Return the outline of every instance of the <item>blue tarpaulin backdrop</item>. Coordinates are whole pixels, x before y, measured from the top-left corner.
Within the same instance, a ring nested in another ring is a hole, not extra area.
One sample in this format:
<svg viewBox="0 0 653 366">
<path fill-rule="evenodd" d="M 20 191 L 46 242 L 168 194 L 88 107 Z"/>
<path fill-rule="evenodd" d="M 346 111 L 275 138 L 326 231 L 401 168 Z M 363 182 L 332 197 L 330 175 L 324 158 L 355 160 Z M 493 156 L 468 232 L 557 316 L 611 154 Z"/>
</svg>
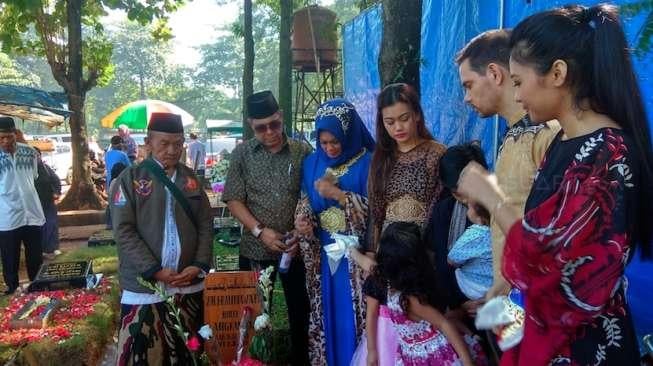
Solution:
<svg viewBox="0 0 653 366">
<path fill-rule="evenodd" d="M 463 94 L 454 60 L 456 52 L 474 36 L 485 30 L 503 27 L 512 28 L 523 18 L 535 12 L 569 3 L 569 1 L 549 0 L 423 0 L 421 50 L 423 63 L 420 73 L 422 102 L 427 124 L 436 139 L 448 145 L 452 145 L 471 140 L 480 140 L 490 163 L 494 164 L 494 153 L 505 129 L 505 123 L 495 118 L 481 119 L 463 103 Z M 376 112 L 375 99 L 381 87 L 378 66 L 378 59 L 382 34 L 382 6 L 376 5 L 343 26 L 343 61 L 345 96 L 355 105 L 369 129 L 373 132 Z M 653 264 L 640 262 L 638 257 L 626 269 L 630 280 L 629 299 L 639 333 L 653 333 L 653 311 L 649 309 L 652 298 L 647 290 L 653 283 L 650 275 L 653 271 Z M 649 117 L 649 124 L 653 127 L 653 51 L 641 57 L 633 57 Z M 647 14 L 641 14 L 633 17 L 623 19 L 629 40 L 633 45 Z M 582 4 L 589 5 L 600 3 L 597 1 L 577 1 Z M 632 1 L 612 1 L 618 5 L 632 3 Z"/>
<path fill-rule="evenodd" d="M 374 135 L 374 127 L 376 112 L 376 97 L 380 89 L 380 76 L 378 66 L 378 57 L 380 50 L 382 35 L 382 7 L 378 5 L 368 9 L 348 23 L 343 28 L 343 52 L 344 86 L 346 98 L 356 106 L 357 110 L 370 130 Z"/>
</svg>

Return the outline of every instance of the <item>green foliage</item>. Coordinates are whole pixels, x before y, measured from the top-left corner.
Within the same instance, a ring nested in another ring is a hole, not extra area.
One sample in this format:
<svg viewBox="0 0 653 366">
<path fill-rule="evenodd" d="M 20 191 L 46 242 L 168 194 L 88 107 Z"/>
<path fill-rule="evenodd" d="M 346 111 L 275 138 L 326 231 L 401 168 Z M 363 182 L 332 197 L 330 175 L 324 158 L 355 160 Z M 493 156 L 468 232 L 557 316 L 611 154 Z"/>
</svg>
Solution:
<svg viewBox="0 0 653 366">
<path fill-rule="evenodd" d="M 241 16 L 237 21 L 225 29 L 225 34 L 210 44 L 203 45 L 200 50 L 202 58 L 198 71 L 197 76 L 204 84 L 225 88 L 234 91 L 238 100 L 242 99 L 242 88 L 241 88 L 244 59 L 243 20 Z M 254 80 L 254 90 L 271 89 L 276 95 L 278 90 L 279 52 L 278 30 L 279 26 L 279 15 L 268 6 L 253 6 L 253 35 L 255 47 Z"/>
<path fill-rule="evenodd" d="M 40 78 L 36 75 L 25 69 L 25 68 L 11 60 L 5 53 L 0 53 L 0 84 L 18 85 L 21 86 L 37 87 L 40 83 Z"/>
<path fill-rule="evenodd" d="M 369 3 L 375 3 L 375 1 L 341 0 L 335 0 L 333 4 L 327 8 L 337 13 L 339 26 L 351 20 L 360 13 L 360 12 L 372 4 Z"/>
<path fill-rule="evenodd" d="M 263 330 L 258 333 L 252 338 L 251 343 L 249 349 L 249 353 L 251 357 L 264 363 L 269 364 L 273 362 L 273 343 L 272 330 Z"/>
<path fill-rule="evenodd" d="M 190 128 L 203 128 L 205 119 L 226 119 L 241 120 L 242 77 L 244 56 L 242 17 L 224 29 L 215 40 L 199 49 L 202 58 L 197 67 L 189 67 L 173 64 L 168 56 L 173 53 L 167 21 L 169 12 L 176 10 L 186 1 L 162 0 L 86 0 L 82 9 L 84 78 L 97 74 L 97 87 L 87 93 L 85 108 L 88 133 L 105 139 L 109 132 L 104 133 L 99 124 L 101 118 L 122 104 L 144 97 L 163 100 L 176 104 L 193 115 L 198 123 Z M 3 2 L 5 7 L 0 14 L 0 43 L 11 51 L 15 69 L 24 74 L 31 72 L 34 76 L 25 78 L 33 86 L 49 90 L 60 90 L 61 86 L 52 76 L 53 70 L 44 57 L 45 51 L 40 33 L 33 19 L 37 18 L 38 8 L 48 4 L 50 11 L 48 29 L 55 28 L 65 37 L 66 33 L 65 1 L 47 0 L 15 0 Z M 269 89 L 278 94 L 279 52 L 279 0 L 255 0 L 253 10 L 254 14 L 253 33 L 255 43 L 254 90 Z M 343 23 L 358 13 L 357 0 L 335 0 L 330 8 L 338 14 L 339 22 Z M 107 24 L 103 17 L 107 14 L 107 9 L 127 9 L 128 19 L 116 24 Z M 293 5 L 297 9 L 315 1 L 295 0 Z M 226 4 L 234 0 L 214 0 L 219 4 Z M 66 66 L 67 56 L 64 51 L 62 60 Z M 0 65 L 0 81 L 4 69 Z M 58 132 L 67 132 L 63 126 Z M 8 12 L 7 7 L 14 7 Z"/>
<path fill-rule="evenodd" d="M 0 39 L 3 51 L 23 55 L 46 56 L 53 73 L 59 84 L 66 88 L 65 79 L 78 70 L 69 70 L 68 49 L 68 21 L 66 9 L 67 1 L 45 0 L 5 0 L 0 15 Z M 96 85 L 106 85 L 112 77 L 113 69 L 111 65 L 112 44 L 105 36 L 101 18 L 107 14 L 105 8 L 126 10 L 129 18 L 143 25 L 155 22 L 152 32 L 158 38 L 170 38 L 170 33 L 166 23 L 168 14 L 184 4 L 184 0 L 167 0 L 142 2 L 138 0 L 84 0 L 82 4 L 82 32 L 83 77 L 87 82 L 87 90 Z"/>
<path fill-rule="evenodd" d="M 166 71 L 166 55 L 172 52 L 172 46 L 170 42 L 156 39 L 152 34 L 154 30 L 153 26 L 142 26 L 135 22 L 126 21 L 117 25 L 109 35 L 114 47 L 112 62 L 116 67 L 116 84 L 121 87 L 137 84 L 142 80 L 146 89 L 163 77 Z"/>
<path fill-rule="evenodd" d="M 224 78 L 221 74 L 199 75 L 197 69 L 170 63 L 167 57 L 173 53 L 172 43 L 165 40 L 156 39 L 153 35 L 153 26 L 144 27 L 135 22 L 125 21 L 118 24 L 107 26 L 106 34 L 114 45 L 114 50 L 111 62 L 115 67 L 115 76 L 105 87 L 95 89 L 88 95 L 86 108 L 90 129 L 99 128 L 100 119 L 122 104 L 143 98 L 158 99 L 173 103 L 191 113 L 198 122 L 197 128 L 203 127 L 205 119 L 230 119 L 238 117 L 238 101 L 228 97 L 219 87 L 217 81 Z"/>
<path fill-rule="evenodd" d="M 229 160 L 223 157 L 219 163 L 213 165 L 210 171 L 210 183 L 225 182 L 226 178 L 229 167 Z"/>
<path fill-rule="evenodd" d="M 264 6 L 273 12 L 278 17 L 280 14 L 280 0 L 255 0 L 254 3 L 255 5 Z M 293 9 L 298 9 L 304 6 L 311 4 L 315 4 L 315 1 L 299 0 L 293 0 Z"/>
<path fill-rule="evenodd" d="M 35 87 L 50 91 L 60 90 L 61 88 L 59 84 L 53 78 L 51 69 L 44 58 L 31 55 L 24 55 L 20 56 L 12 56 L 13 62 L 19 70 L 26 70 L 24 71 L 35 75 L 35 79 L 39 81 L 34 85 Z"/>
</svg>

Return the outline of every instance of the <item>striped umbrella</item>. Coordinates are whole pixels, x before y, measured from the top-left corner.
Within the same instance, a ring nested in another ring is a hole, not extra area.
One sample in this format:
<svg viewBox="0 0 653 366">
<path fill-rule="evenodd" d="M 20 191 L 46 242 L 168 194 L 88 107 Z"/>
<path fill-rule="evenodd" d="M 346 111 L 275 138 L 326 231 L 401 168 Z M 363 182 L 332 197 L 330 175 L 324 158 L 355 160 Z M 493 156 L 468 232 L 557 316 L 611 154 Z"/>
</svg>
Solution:
<svg viewBox="0 0 653 366">
<path fill-rule="evenodd" d="M 184 126 L 190 125 L 194 122 L 194 118 L 189 113 L 173 104 L 157 100 L 138 100 L 121 106 L 101 119 L 101 126 L 107 128 L 116 128 L 121 125 L 125 125 L 132 129 L 142 130 L 147 128 L 149 119 L 152 113 L 170 113 L 180 115 Z"/>
</svg>

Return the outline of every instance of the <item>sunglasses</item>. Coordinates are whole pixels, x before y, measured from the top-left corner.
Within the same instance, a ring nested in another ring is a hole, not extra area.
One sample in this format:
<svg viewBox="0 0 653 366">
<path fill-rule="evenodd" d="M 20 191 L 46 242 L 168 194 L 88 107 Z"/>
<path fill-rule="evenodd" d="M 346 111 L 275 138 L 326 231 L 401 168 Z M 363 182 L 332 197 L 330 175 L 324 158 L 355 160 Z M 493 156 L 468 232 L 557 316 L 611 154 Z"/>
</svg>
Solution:
<svg viewBox="0 0 653 366">
<path fill-rule="evenodd" d="M 271 132 L 278 131 L 282 126 L 282 122 L 278 120 L 274 120 L 266 124 L 262 124 L 254 126 L 253 127 L 254 131 L 259 134 L 266 133 L 269 129 Z"/>
</svg>

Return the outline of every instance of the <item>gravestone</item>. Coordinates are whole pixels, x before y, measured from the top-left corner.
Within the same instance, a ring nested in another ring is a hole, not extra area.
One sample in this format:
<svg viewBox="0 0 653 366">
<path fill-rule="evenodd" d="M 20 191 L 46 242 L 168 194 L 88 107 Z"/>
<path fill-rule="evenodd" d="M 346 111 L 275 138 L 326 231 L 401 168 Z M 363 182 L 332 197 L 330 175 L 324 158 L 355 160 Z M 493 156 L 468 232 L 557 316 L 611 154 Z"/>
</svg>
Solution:
<svg viewBox="0 0 653 366">
<path fill-rule="evenodd" d="M 28 291 L 32 292 L 50 290 L 58 290 L 68 288 L 86 288 L 89 281 L 95 281 L 95 277 L 92 270 L 92 261 L 72 261 L 68 262 L 55 262 L 42 265 L 34 281 L 29 286 Z"/>
<path fill-rule="evenodd" d="M 10 320 L 10 329 L 33 328 L 45 328 L 49 326 L 52 319 L 52 316 L 61 303 L 59 299 L 43 298 L 39 297 L 26 303 L 14 314 Z"/>
<path fill-rule="evenodd" d="M 101 230 L 94 233 L 89 237 L 88 244 L 89 247 L 101 246 L 114 245 L 116 244 L 111 230 Z"/>
<path fill-rule="evenodd" d="M 230 271 L 210 273 L 205 277 L 204 302 L 204 315 L 205 323 L 209 324 L 213 329 L 220 353 L 221 360 L 225 365 L 230 364 L 236 359 L 240 333 L 240 328 L 243 311 L 247 306 L 251 311 L 251 317 L 247 328 L 245 346 L 247 347 L 254 333 L 253 324 L 255 319 L 261 312 L 261 302 L 257 290 L 257 273 L 252 271 Z"/>
</svg>

